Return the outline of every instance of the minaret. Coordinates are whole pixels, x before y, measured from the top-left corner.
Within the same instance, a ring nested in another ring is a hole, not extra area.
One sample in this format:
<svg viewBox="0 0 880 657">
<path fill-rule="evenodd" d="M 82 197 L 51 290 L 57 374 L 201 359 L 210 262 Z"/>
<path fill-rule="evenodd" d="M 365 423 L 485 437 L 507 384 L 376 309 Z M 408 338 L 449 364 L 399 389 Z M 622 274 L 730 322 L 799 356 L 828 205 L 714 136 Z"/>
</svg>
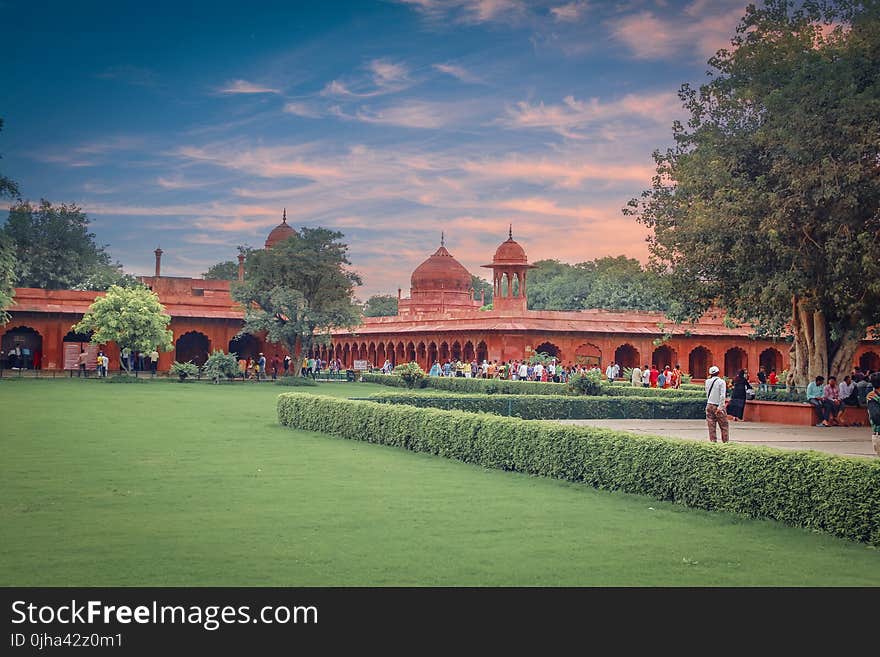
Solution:
<svg viewBox="0 0 880 657">
<path fill-rule="evenodd" d="M 160 277 L 161 265 L 161 257 L 163 253 L 162 249 L 157 247 L 158 248 L 154 251 L 155 257 L 155 277 Z"/>
</svg>

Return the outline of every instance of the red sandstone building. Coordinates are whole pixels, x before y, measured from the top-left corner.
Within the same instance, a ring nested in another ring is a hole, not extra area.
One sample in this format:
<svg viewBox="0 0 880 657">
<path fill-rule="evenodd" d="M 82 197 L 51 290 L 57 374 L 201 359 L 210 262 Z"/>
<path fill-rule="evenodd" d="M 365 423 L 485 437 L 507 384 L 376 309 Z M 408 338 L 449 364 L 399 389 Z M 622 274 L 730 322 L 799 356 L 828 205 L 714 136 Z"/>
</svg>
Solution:
<svg viewBox="0 0 880 657">
<path fill-rule="evenodd" d="M 316 348 L 313 355 L 326 359 L 339 358 L 347 368 L 359 359 L 380 367 L 387 358 L 394 363 L 416 361 L 426 370 L 437 360 L 514 360 L 540 351 L 555 356 L 566 364 L 578 362 L 604 366 L 613 360 L 624 367 L 654 363 L 659 366 L 679 364 L 696 378 L 705 378 L 709 366 L 716 363 L 728 377 L 744 367 L 754 374 L 761 365 L 781 371 L 789 366 L 789 345 L 785 340 L 751 339 L 749 328 L 728 328 L 719 316 L 707 316 L 695 325 L 676 325 L 660 313 L 592 310 L 569 312 L 528 310 L 526 300 L 529 265 L 525 252 L 511 236 L 497 248 L 491 263 L 483 266 L 491 270 L 494 295 L 493 310 L 481 311 L 482 300 L 475 300 L 469 271 L 450 254 L 442 240 L 440 248 L 412 272 L 410 296 L 403 299 L 400 290 L 398 316 L 367 318 L 355 331 L 335 330 L 329 346 Z M 265 342 L 262 336 L 245 335 L 236 337 L 243 324 L 243 312 L 230 297 L 228 281 L 161 276 L 161 250 L 156 250 L 156 275 L 140 278 L 158 294 L 169 315 L 176 349 L 160 355 L 159 370 L 167 370 L 174 360 L 202 363 L 213 349 L 235 352 L 246 358 L 264 352 L 268 358 L 286 353 L 282 347 Z M 80 347 L 87 347 L 88 336 L 74 334 L 71 327 L 79 321 L 98 292 L 17 288 L 10 322 L 1 329 L 3 354 L 18 345 L 33 354 L 28 365 L 49 370 L 74 369 Z M 854 364 L 880 371 L 880 344 L 866 340 L 857 351 Z M 266 239 L 266 248 L 294 234 L 285 217 Z M 104 345 L 114 369 L 118 366 L 118 349 L 112 344 Z M 244 271 L 241 257 L 239 275 Z"/>
</svg>

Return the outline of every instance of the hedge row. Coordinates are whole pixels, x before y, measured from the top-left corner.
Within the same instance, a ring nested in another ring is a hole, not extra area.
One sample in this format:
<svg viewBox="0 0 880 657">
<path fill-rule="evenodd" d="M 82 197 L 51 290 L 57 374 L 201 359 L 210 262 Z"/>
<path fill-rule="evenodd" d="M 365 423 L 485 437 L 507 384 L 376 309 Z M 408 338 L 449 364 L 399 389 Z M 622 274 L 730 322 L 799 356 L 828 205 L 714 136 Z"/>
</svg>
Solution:
<svg viewBox="0 0 880 657">
<path fill-rule="evenodd" d="M 560 383 L 457 377 L 427 377 L 423 380 L 424 387 L 461 393 L 543 395 L 566 395 L 577 396 L 577 392 Z M 612 396 L 624 396 L 686 398 L 704 397 L 704 393 L 700 391 L 628 387 L 603 384 L 601 394 Z M 399 376 L 364 373 L 362 382 L 376 383 L 393 387 L 406 387 L 405 383 Z"/>
<path fill-rule="evenodd" d="M 486 413 L 530 419 L 700 419 L 705 417 L 705 400 L 665 400 L 650 398 L 592 396 L 510 395 L 456 395 L 434 396 L 424 393 L 402 392 L 389 392 L 372 394 L 368 400 L 386 404 L 405 404 L 413 406 Z"/>
<path fill-rule="evenodd" d="M 880 460 L 857 459 L 809 451 L 792 451 L 745 445 L 721 445 L 631 434 L 590 427 L 574 427 L 480 414 L 353 401 L 301 393 L 280 394 L 277 409 L 281 425 L 429 453 L 489 467 L 583 483 L 598 488 L 645 495 L 697 508 L 733 512 L 757 518 L 767 518 L 880 546 Z"/>
</svg>

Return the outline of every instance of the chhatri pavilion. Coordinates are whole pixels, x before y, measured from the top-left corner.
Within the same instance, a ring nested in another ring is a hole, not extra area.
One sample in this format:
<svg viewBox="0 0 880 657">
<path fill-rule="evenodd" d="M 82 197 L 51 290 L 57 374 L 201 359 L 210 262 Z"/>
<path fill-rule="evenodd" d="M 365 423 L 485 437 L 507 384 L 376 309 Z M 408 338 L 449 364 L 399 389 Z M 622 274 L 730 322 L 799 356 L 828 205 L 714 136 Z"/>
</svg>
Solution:
<svg viewBox="0 0 880 657">
<path fill-rule="evenodd" d="M 528 310 L 526 295 L 530 268 L 526 252 L 510 232 L 484 267 L 492 272 L 493 309 L 481 310 L 484 299 L 477 299 L 471 283 L 471 273 L 448 252 L 443 239 L 438 249 L 412 271 L 409 298 L 398 289 L 398 315 L 386 317 L 366 317 L 356 330 L 334 329 L 328 346 L 316 347 L 311 355 L 327 360 L 338 358 L 349 368 L 357 359 L 380 367 L 386 359 L 395 364 L 414 361 L 427 370 L 435 360 L 443 362 L 448 359 L 504 361 L 525 358 L 539 351 L 554 356 L 564 363 L 595 364 L 603 368 L 611 361 L 627 366 L 679 364 L 696 378 L 705 378 L 709 366 L 716 363 L 728 377 L 744 367 L 754 374 L 760 366 L 781 371 L 790 365 L 789 345 L 785 340 L 753 339 L 749 327 L 727 327 L 720 314 L 708 314 L 695 324 L 675 324 L 659 312 L 587 310 L 579 311 Z M 286 354 L 284 347 L 267 342 L 264 335 L 237 335 L 243 326 L 243 311 L 230 297 L 230 281 L 165 276 L 161 275 L 161 249 L 155 250 L 155 274 L 139 279 L 156 292 L 170 317 L 175 349 L 160 355 L 159 370 L 168 370 L 174 360 L 202 363 L 215 348 L 249 357 L 262 352 L 268 357 Z M 17 346 L 30 355 L 28 366 L 49 370 L 73 370 L 81 347 L 95 353 L 101 347 L 116 367 L 120 353 L 115 345 L 89 345 L 89 337 L 71 331 L 100 292 L 17 288 L 8 324 L 0 329 L 3 354 Z M 855 354 L 854 365 L 880 371 L 880 343 L 866 339 Z M 265 240 L 266 249 L 296 233 L 287 223 L 286 214 Z M 244 275 L 243 257 L 239 255 L 239 279 Z"/>
</svg>

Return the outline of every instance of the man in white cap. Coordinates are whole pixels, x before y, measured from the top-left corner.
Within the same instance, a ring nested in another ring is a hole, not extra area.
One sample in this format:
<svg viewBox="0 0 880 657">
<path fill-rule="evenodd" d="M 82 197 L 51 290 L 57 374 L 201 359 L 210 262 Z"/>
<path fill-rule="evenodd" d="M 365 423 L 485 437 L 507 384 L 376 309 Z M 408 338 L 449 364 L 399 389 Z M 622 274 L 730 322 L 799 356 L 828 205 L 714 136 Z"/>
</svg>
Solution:
<svg viewBox="0 0 880 657">
<path fill-rule="evenodd" d="M 710 377 L 706 380 L 705 385 L 707 396 L 706 417 L 710 442 L 717 443 L 716 424 L 720 426 L 722 443 L 729 443 L 729 425 L 725 409 L 726 391 L 726 381 L 718 375 L 720 371 L 716 365 L 709 368 Z"/>
</svg>

